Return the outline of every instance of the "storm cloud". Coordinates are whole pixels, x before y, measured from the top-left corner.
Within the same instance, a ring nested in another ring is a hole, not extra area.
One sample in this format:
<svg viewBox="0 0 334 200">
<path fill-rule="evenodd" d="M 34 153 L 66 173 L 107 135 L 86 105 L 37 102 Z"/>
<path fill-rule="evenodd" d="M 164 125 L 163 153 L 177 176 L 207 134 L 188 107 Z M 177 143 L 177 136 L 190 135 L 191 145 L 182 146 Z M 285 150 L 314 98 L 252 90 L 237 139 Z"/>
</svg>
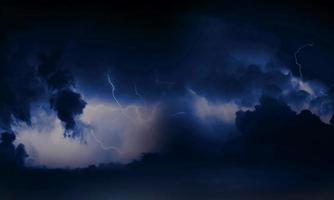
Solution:
<svg viewBox="0 0 334 200">
<path fill-rule="evenodd" d="M 245 141 L 245 151 L 256 156 L 262 156 L 270 152 L 271 156 L 275 155 L 280 157 L 281 160 L 288 159 L 300 162 L 313 162 L 327 165 L 328 164 L 333 162 L 331 156 L 334 150 L 332 146 L 333 134 L 334 126 L 323 123 L 318 117 L 307 110 L 303 110 L 298 114 L 290 109 L 284 102 L 274 99 L 266 97 L 261 99 L 260 104 L 256 106 L 254 111 L 241 111 L 237 113 L 236 125 L 242 134 L 241 138 Z"/>
<path fill-rule="evenodd" d="M 44 20 L 36 16 L 36 20 L 16 18 L 21 26 L 1 36 L 0 113 L 1 128 L 16 131 L 18 140 L 27 143 L 27 149 L 37 164 L 61 166 L 67 165 L 80 166 L 97 162 L 118 161 L 124 163 L 136 159 L 141 153 L 160 152 L 178 152 L 185 148 L 188 152 L 197 151 L 207 155 L 219 152 L 226 141 L 237 138 L 243 130 L 234 120 L 240 121 L 240 112 L 256 112 L 263 96 L 269 96 L 288 106 L 293 115 L 305 115 L 305 108 L 318 117 L 321 123 L 329 124 L 333 113 L 332 83 L 327 74 L 320 70 L 332 64 L 330 50 L 325 41 L 306 28 L 303 33 L 296 35 L 292 23 L 279 21 L 274 28 L 270 20 L 254 15 L 250 19 L 253 23 L 227 14 L 194 10 L 187 12 L 179 8 L 152 18 L 149 14 L 160 13 L 155 10 L 146 7 L 139 16 L 115 11 L 118 17 L 103 18 L 90 13 L 86 16 L 76 16 L 65 12 L 66 20 L 57 13 Z M 76 156 L 76 151 L 86 152 L 81 161 L 59 158 L 56 152 L 57 146 L 52 140 L 58 141 L 60 146 L 69 151 L 68 155 Z M 298 55 L 298 61 L 302 66 L 304 76 L 300 77 L 294 56 L 298 48 L 311 41 L 315 44 L 311 47 L 301 50 Z M 72 137 L 66 140 L 53 136 L 56 134 Z M 41 115 L 50 120 L 50 126 L 44 122 Z M 58 23 L 46 23 L 50 20 Z M 108 83 L 107 75 L 111 77 Z"/>
</svg>

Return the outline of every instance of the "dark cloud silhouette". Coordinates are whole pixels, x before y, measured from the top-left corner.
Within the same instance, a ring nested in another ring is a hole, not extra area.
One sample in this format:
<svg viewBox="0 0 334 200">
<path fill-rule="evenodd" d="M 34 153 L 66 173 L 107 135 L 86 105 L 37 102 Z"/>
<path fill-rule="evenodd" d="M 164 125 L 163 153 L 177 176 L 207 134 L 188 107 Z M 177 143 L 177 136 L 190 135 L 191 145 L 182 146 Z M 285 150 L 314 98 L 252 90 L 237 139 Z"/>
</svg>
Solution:
<svg viewBox="0 0 334 200">
<path fill-rule="evenodd" d="M 236 114 L 236 120 L 235 124 L 238 130 L 236 130 L 228 126 L 221 126 L 221 129 L 215 127 L 213 134 L 207 127 L 203 126 L 194 118 L 187 116 L 165 119 L 163 128 L 165 135 L 168 135 L 165 150 L 157 154 L 143 154 L 142 158 L 132 164 L 137 165 L 144 169 L 151 169 L 157 166 L 168 169 L 177 163 L 181 166 L 187 165 L 223 166 L 240 163 L 247 165 L 266 163 L 270 165 L 275 165 L 278 163 L 300 164 L 305 167 L 315 165 L 323 167 L 329 167 L 334 161 L 331 156 L 334 152 L 332 142 L 334 138 L 334 126 L 321 121 L 319 117 L 312 113 L 308 110 L 304 110 L 299 113 L 294 111 L 281 99 L 277 99 L 270 97 L 262 97 L 259 103 L 253 111 L 238 111 Z"/>
<path fill-rule="evenodd" d="M 19 144 L 16 148 L 13 143 L 16 139 L 15 134 L 7 132 L 3 132 L 2 134 L 1 132 L 0 152 L 0 169 L 8 170 L 9 169 L 24 167 L 25 165 L 25 161 L 28 156 L 28 155 L 25 150 L 25 148 L 23 144 Z"/>
<path fill-rule="evenodd" d="M 65 69 L 60 68 L 59 64 L 61 57 L 61 51 L 55 51 L 49 54 L 44 54 L 40 55 L 41 63 L 38 68 L 38 73 L 43 79 L 46 83 L 51 94 L 49 102 L 52 109 L 54 109 L 57 113 L 58 118 L 65 124 L 65 131 L 64 135 L 73 137 L 77 135 L 79 131 L 75 130 L 76 126 L 75 119 L 76 116 L 82 114 L 86 104 L 79 93 L 73 91 L 75 85 L 74 78 L 71 72 Z"/>
<path fill-rule="evenodd" d="M 272 98 L 262 97 L 260 105 L 256 106 L 254 111 L 239 111 L 237 114 L 236 124 L 238 128 L 242 133 L 242 138 L 245 142 L 246 148 L 248 152 L 254 151 L 259 156 L 269 152 L 274 153 L 271 155 L 276 155 L 276 159 L 281 159 L 283 160 L 287 158 L 298 161 L 310 161 L 324 164 L 333 163 L 334 159 L 330 158 L 334 151 L 332 143 L 334 137 L 333 133 L 334 127 L 324 123 L 318 117 L 307 110 L 304 110 L 298 114 L 291 110 L 284 102 Z"/>
<path fill-rule="evenodd" d="M 26 160 L 29 156 L 26 151 L 25 148 L 26 147 L 22 144 L 19 144 L 16 148 L 15 156 L 16 166 L 20 168 L 25 167 L 25 164 Z"/>
<path fill-rule="evenodd" d="M 236 114 L 236 130 L 229 126 L 225 125 L 215 126 L 213 133 L 207 126 L 203 126 L 195 117 L 187 116 L 181 116 L 174 118 L 165 118 L 163 126 L 164 135 L 168 135 L 164 150 L 159 154 L 144 154 L 141 160 L 133 163 L 140 166 L 144 169 L 154 166 L 171 166 L 175 163 L 181 165 L 202 164 L 208 166 L 216 166 L 242 163 L 247 165 L 263 163 L 272 164 L 283 163 L 287 161 L 291 164 L 301 164 L 307 166 L 315 164 L 326 167 L 334 161 L 331 156 L 334 152 L 332 142 L 334 138 L 334 126 L 322 122 L 319 117 L 308 110 L 304 110 L 299 113 L 295 112 L 287 105 L 283 99 L 277 99 L 270 97 L 262 97 L 258 105 L 251 111 L 238 111 Z"/>
<path fill-rule="evenodd" d="M 1 154 L 0 158 L 1 160 L 1 166 L 5 168 L 11 167 L 14 166 L 15 160 L 15 147 L 13 143 L 14 140 L 16 139 L 14 134 L 5 132 L 1 134 L 0 152 Z"/>
<path fill-rule="evenodd" d="M 57 113 L 60 119 L 64 121 L 66 130 L 75 129 L 75 116 L 82 113 L 86 103 L 81 99 L 81 95 L 74 91 L 75 83 L 72 73 L 68 70 L 60 67 L 60 62 L 62 54 L 61 51 L 46 51 L 52 53 L 43 53 L 40 55 L 37 68 L 35 66 L 36 61 L 31 63 L 32 56 L 23 48 L 13 48 L 10 39 L 8 39 L 8 34 L 2 33 L 0 37 L 0 128 L 6 130 L 11 130 L 11 126 L 14 121 L 22 121 L 30 125 L 31 116 L 30 115 L 31 104 L 36 101 L 45 98 L 46 95 L 44 87 L 49 95 L 51 106 Z M 63 101 L 71 101 L 69 102 L 61 102 Z"/>
<path fill-rule="evenodd" d="M 57 113 L 58 118 L 65 123 L 65 126 L 66 130 L 72 130 L 74 129 L 76 124 L 75 121 L 75 116 L 78 115 L 82 114 L 84 108 L 86 104 L 86 102 L 82 99 L 80 94 L 68 89 L 66 89 L 58 92 L 51 97 L 50 102 L 51 107 L 52 107 Z M 67 135 L 66 132 L 65 135 Z"/>
<path fill-rule="evenodd" d="M 42 93 L 42 88 L 35 74 L 34 67 L 28 64 L 24 61 L 28 58 L 26 53 L 20 49 L 12 50 L 7 41 L 7 36 L 4 32 L 0 36 L 0 129 L 11 130 L 11 123 L 15 120 L 26 122 L 28 124 L 30 124 L 30 106 Z"/>
</svg>

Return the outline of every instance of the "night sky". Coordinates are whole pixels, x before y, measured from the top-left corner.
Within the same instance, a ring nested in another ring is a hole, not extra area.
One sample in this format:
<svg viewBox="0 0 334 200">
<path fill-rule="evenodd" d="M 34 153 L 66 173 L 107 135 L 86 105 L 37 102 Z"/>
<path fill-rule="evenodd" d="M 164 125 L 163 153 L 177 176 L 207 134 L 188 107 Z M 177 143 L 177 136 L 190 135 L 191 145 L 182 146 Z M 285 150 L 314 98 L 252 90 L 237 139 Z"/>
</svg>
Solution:
<svg viewBox="0 0 334 200">
<path fill-rule="evenodd" d="M 151 199 L 150 194 L 158 194 L 163 199 L 178 199 L 182 197 L 180 190 L 185 193 L 184 199 L 222 199 L 226 198 L 233 199 L 253 198 L 264 191 L 269 191 L 263 199 L 293 199 L 311 195 L 303 192 L 315 188 L 310 182 L 315 177 L 327 186 L 317 188 L 318 199 L 331 199 L 330 187 L 333 179 L 334 127 L 334 50 L 333 29 L 334 19 L 328 3 L 321 1 L 315 3 L 244 1 L 210 1 L 96 1 L 89 3 L 74 1 L 52 1 L 47 3 L 42 1 L 2 1 L 0 9 L 0 131 L 0 169 L 4 174 L 0 185 L 7 185 L 4 190 L 5 199 L 35 199 L 48 197 L 58 199 L 110 199 L 114 193 L 120 199 Z M 298 189 L 298 195 L 284 196 L 280 189 L 293 185 Z M 39 182 L 43 175 L 49 177 L 46 186 L 37 197 L 34 191 L 41 186 Z M 162 192 L 145 181 L 143 177 L 154 177 L 151 182 L 161 183 L 166 189 Z M 62 185 L 63 196 L 52 197 L 55 185 Z M 83 196 L 78 190 L 92 189 L 92 196 Z M 176 189 L 173 184 L 186 181 L 184 188 Z M 115 188 L 110 193 L 95 188 L 103 188 L 109 186 Z M 82 180 L 95 180 L 97 185 L 87 183 Z M 116 182 L 120 182 L 122 190 L 115 189 Z M 212 186 L 208 191 L 203 188 L 203 183 Z M 65 189 L 69 184 L 74 188 L 71 192 Z M 23 190 L 16 183 L 26 185 Z M 137 186 L 141 185 L 138 190 L 129 189 Z M 287 184 L 274 185 L 278 182 Z"/>
</svg>

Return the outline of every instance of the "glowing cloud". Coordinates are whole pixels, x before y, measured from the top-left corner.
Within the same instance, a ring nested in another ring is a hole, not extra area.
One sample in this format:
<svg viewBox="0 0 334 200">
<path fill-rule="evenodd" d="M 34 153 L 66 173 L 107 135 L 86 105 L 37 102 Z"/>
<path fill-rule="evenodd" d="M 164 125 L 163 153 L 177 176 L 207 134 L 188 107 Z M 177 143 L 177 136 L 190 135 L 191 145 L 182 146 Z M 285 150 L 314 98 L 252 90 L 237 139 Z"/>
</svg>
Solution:
<svg viewBox="0 0 334 200">
<path fill-rule="evenodd" d="M 127 163 L 139 157 L 142 153 L 158 151 L 159 132 L 155 122 L 158 112 L 157 105 L 144 107 L 140 105 L 132 104 L 123 108 L 123 112 L 126 112 L 127 116 L 131 116 L 131 120 L 125 117 L 119 107 L 112 103 L 99 100 L 91 100 L 87 106 L 83 115 L 80 117 L 78 125 L 82 134 L 82 139 L 77 139 L 67 138 L 63 137 L 64 127 L 62 123 L 53 112 L 48 109 L 41 107 L 34 109 L 31 126 L 21 123 L 14 125 L 13 129 L 17 134 L 17 143 L 25 143 L 30 158 L 28 164 L 37 166 L 60 167 L 84 167 L 93 164 L 113 162 Z"/>
<path fill-rule="evenodd" d="M 197 93 L 190 89 L 188 91 L 191 93 L 194 99 L 194 105 L 193 103 L 195 114 L 196 116 L 203 120 L 217 120 L 227 124 L 234 124 L 236 116 L 236 112 L 240 110 L 243 110 L 248 109 L 240 106 L 234 102 L 225 102 L 213 103 L 211 102 L 206 98 L 197 94 Z"/>
</svg>

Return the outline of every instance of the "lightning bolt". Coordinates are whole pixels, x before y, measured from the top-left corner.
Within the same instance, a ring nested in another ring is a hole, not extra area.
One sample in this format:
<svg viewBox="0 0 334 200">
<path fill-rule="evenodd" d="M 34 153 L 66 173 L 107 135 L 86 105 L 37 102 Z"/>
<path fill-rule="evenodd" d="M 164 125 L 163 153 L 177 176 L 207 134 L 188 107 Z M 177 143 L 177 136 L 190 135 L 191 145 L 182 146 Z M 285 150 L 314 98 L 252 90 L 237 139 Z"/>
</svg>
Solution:
<svg viewBox="0 0 334 200">
<path fill-rule="evenodd" d="M 137 116 L 137 119 L 145 125 L 148 122 L 152 120 L 156 113 L 158 108 L 159 104 L 155 104 L 151 110 L 150 109 L 149 117 L 145 118 L 141 115 L 140 108 L 139 106 L 135 105 L 131 105 L 126 108 L 134 108 Z M 115 93 L 116 91 L 116 87 L 114 83 L 112 81 L 111 76 L 108 72 L 107 75 L 107 79 L 108 83 L 111 87 L 112 91 L 112 97 L 115 102 L 120 109 L 123 115 L 131 121 L 135 121 L 135 119 L 134 119 L 129 116 L 124 112 L 124 108 L 117 98 Z M 91 134 L 93 139 L 97 142 L 101 149 L 107 151 L 111 150 L 117 152 L 115 153 L 120 154 L 120 150 L 114 146 L 110 145 L 105 145 L 98 137 L 95 133 L 93 129 L 92 130 L 91 128 L 90 133 Z M 145 99 L 144 98 L 140 93 L 138 89 L 137 84 L 134 84 L 134 87 L 135 95 L 145 103 Z M 184 112 L 178 112 L 169 116 L 174 117 L 185 114 L 187 114 Z M 175 83 L 168 82 L 164 84 L 173 84 Z"/>
<path fill-rule="evenodd" d="M 131 122 L 136 122 L 136 120 L 131 117 L 124 112 L 124 109 L 120 102 L 118 100 L 115 94 L 116 88 L 111 79 L 111 77 L 109 73 L 107 73 L 107 78 L 108 82 L 112 89 L 112 96 L 114 100 L 120 109 L 122 113 L 126 118 L 130 119 Z M 143 118 L 139 109 L 140 109 L 140 107 L 136 105 L 133 105 L 126 108 L 134 108 L 137 116 L 137 119 L 141 122 L 147 123 L 153 119 L 152 117 L 149 117 L 146 119 Z M 139 92 L 136 84 L 135 83 L 134 89 L 137 96 L 144 101 L 144 99 L 142 95 Z M 151 111 L 150 114 L 150 116 L 154 116 L 157 111 L 157 109 L 158 105 L 155 105 Z"/>
<path fill-rule="evenodd" d="M 102 149 L 106 151 L 111 150 L 115 151 L 117 154 L 121 154 L 120 153 L 119 149 L 115 147 L 110 145 L 108 146 L 105 145 L 96 135 L 94 131 L 95 130 L 90 130 L 91 135 L 92 135 L 94 140 L 98 143 L 101 148 Z"/>
<path fill-rule="evenodd" d="M 300 79 L 303 79 L 302 66 L 298 59 L 298 55 L 302 49 L 306 48 L 307 47 L 313 47 L 314 43 L 313 45 L 313 42 L 309 43 L 307 43 L 297 49 L 294 54 L 295 63 L 298 67 Z"/>
<path fill-rule="evenodd" d="M 118 100 L 115 94 L 116 88 L 111 79 L 111 77 L 109 73 L 107 73 L 107 78 L 108 82 L 112 89 L 112 96 L 114 100 L 120 109 L 122 114 L 127 118 L 130 119 L 131 123 L 133 120 L 133 119 L 127 115 L 124 111 L 124 109 L 120 102 Z"/>
<path fill-rule="evenodd" d="M 111 75 L 110 77 L 109 73 L 107 73 L 107 79 L 109 84 L 112 88 L 112 95 L 114 100 L 121 109 L 123 109 L 123 107 L 119 102 L 115 95 L 116 88 L 112 81 L 111 80 Z"/>
</svg>

